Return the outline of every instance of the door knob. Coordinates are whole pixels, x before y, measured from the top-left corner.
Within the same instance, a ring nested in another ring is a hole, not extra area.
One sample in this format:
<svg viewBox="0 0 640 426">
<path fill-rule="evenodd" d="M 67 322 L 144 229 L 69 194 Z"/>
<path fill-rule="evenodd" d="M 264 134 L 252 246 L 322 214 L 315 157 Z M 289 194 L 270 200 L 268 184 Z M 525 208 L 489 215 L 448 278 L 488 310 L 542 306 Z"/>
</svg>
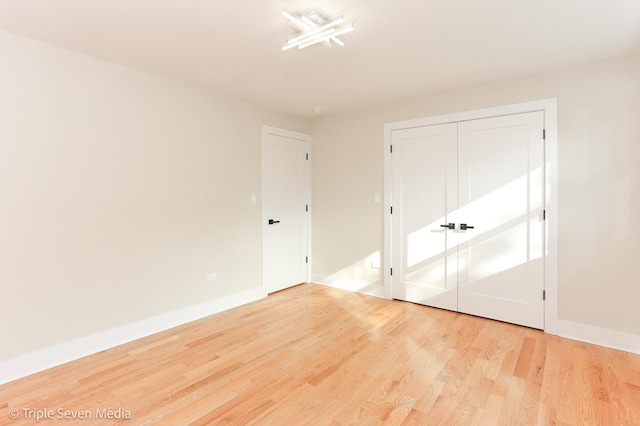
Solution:
<svg viewBox="0 0 640 426">
<path fill-rule="evenodd" d="M 440 225 L 440 227 L 451 229 L 455 229 L 455 223 L 447 223 L 449 224 Z"/>
<path fill-rule="evenodd" d="M 276 224 L 281 222 L 278 220 L 269 219 L 268 222 L 269 226 L 270 225 Z"/>
<path fill-rule="evenodd" d="M 460 230 L 474 229 L 474 226 L 471 226 L 464 223 L 461 223 L 460 226 Z"/>
</svg>

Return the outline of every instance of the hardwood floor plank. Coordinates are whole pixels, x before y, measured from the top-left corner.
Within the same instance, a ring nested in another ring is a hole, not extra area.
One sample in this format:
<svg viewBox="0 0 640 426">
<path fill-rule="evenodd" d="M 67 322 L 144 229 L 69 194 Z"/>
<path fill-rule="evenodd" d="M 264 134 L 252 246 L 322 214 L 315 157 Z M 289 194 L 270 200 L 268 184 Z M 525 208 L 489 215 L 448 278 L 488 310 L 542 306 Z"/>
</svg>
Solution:
<svg viewBox="0 0 640 426">
<path fill-rule="evenodd" d="M 500 419 L 500 424 L 519 424 L 523 403 L 523 399 L 526 387 L 526 380 L 518 377 L 513 377 L 509 383 L 509 387 L 505 399 L 499 419 Z"/>
<path fill-rule="evenodd" d="M 542 370 L 543 374 L 540 395 L 540 403 L 538 413 L 538 424 L 552 424 L 557 417 L 558 386 L 559 368 L 560 357 L 559 359 L 560 344 L 559 339 L 552 336 L 551 338 L 547 338 L 546 353 L 543 368 Z"/>
<path fill-rule="evenodd" d="M 525 337 L 516 364 L 513 375 L 520 378 L 526 379 L 528 375 L 531 360 L 536 341 L 534 338 Z"/>
<path fill-rule="evenodd" d="M 522 403 L 522 408 L 519 420 L 525 424 L 535 424 L 537 420 L 539 407 L 541 399 L 541 392 L 543 379 L 547 345 L 545 339 L 538 339 L 534 341 L 534 347 L 532 351 L 528 370 L 526 378 L 525 392 Z"/>
<path fill-rule="evenodd" d="M 577 421 L 575 417 L 577 413 L 575 405 L 574 393 L 576 389 L 576 385 L 574 373 L 574 366 L 573 362 L 575 349 L 574 348 L 574 342 L 568 341 L 563 341 L 561 346 L 559 363 L 558 390 L 558 410 L 557 412 L 558 420 L 570 424 L 572 420 Z"/>
<path fill-rule="evenodd" d="M 487 400 L 487 402 L 481 413 L 479 424 L 484 425 L 497 425 L 500 417 L 500 413 L 502 412 L 505 399 L 499 396 L 494 395 L 490 394 Z M 542 424 L 550 424 L 548 423 L 539 423 Z"/>
<path fill-rule="evenodd" d="M 443 425 L 562 424 L 640 425 L 640 356 L 552 336 L 536 330 L 404 302 L 385 300 L 317 285 L 302 285 L 277 293 L 268 298 L 169 330 L 0 386 L 0 424 L 20 425 L 33 423 L 21 410 L 86 410 L 95 416 L 96 410 L 129 410 L 132 417 L 119 423 L 125 425 L 171 425 L 194 424 L 272 425 L 316 424 L 321 425 Z M 21 417 L 9 423 L 9 409 L 18 409 Z M 113 424 L 93 417 L 82 424 Z"/>
<path fill-rule="evenodd" d="M 416 404 L 416 400 L 414 398 L 407 396 L 403 396 L 392 405 L 390 405 L 391 410 L 388 414 L 384 415 L 378 415 L 378 418 L 384 419 L 384 425 L 401 425 L 412 411 Z"/>
</svg>

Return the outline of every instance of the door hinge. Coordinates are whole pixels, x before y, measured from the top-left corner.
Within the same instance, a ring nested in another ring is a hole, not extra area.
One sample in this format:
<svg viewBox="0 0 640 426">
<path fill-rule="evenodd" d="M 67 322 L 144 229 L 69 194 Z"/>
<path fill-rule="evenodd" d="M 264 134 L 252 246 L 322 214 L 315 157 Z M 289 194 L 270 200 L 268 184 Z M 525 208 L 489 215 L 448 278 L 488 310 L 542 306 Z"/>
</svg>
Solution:
<svg viewBox="0 0 640 426">
<path fill-rule="evenodd" d="M 309 264 L 308 263 L 308 256 L 306 256 L 305 261 L 305 263 Z"/>
<path fill-rule="evenodd" d="M 308 212 L 309 211 L 309 207 L 307 204 L 305 207 L 305 211 Z"/>
<path fill-rule="evenodd" d="M 543 140 L 546 140 L 546 129 L 543 129 Z"/>
<path fill-rule="evenodd" d="M 543 210 L 543 220 L 546 220 L 546 210 Z"/>
<path fill-rule="evenodd" d="M 393 273 L 393 268 L 390 268 L 390 274 L 392 277 Z"/>
<path fill-rule="evenodd" d="M 543 298 L 542 298 L 544 302 L 546 299 L 546 290 L 543 290 Z"/>
<path fill-rule="evenodd" d="M 310 154 L 306 153 L 306 160 L 309 160 L 309 155 Z"/>
<path fill-rule="evenodd" d="M 393 208 L 391 205 L 390 210 L 390 214 L 393 214 Z"/>
<path fill-rule="evenodd" d="M 393 151 L 393 148 L 391 144 L 390 146 L 390 153 L 394 152 Z"/>
</svg>

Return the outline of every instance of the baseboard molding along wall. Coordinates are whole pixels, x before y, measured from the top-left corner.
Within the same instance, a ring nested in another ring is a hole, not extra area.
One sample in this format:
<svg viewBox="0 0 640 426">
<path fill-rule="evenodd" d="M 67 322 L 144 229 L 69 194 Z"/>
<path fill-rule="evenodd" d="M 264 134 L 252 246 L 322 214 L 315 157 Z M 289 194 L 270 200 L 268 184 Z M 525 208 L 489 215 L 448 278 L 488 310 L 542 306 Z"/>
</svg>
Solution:
<svg viewBox="0 0 640 426">
<path fill-rule="evenodd" d="M 122 344 L 126 343 L 245 304 L 264 298 L 260 288 L 239 293 L 154 317 L 40 350 L 0 362 L 0 385 Z M 640 335 L 617 331 L 559 319 L 559 336 L 637 354 L 640 354 Z M 383 286 L 340 277 L 312 274 L 313 282 L 319 284 L 331 287 L 383 298 Z"/>
<path fill-rule="evenodd" d="M 263 298 L 261 287 L 234 294 L 225 297 L 146 319 L 64 343 L 49 347 L 30 353 L 0 362 L 0 385 L 92 354 L 160 332 L 181 325 L 242 305 L 258 300 Z"/>
<path fill-rule="evenodd" d="M 602 328 L 585 324 L 562 320 L 559 320 L 558 328 L 559 336 L 588 343 L 599 345 L 632 353 L 640 354 L 640 335 Z"/>
<path fill-rule="evenodd" d="M 343 290 L 384 298 L 384 288 L 382 284 L 372 284 L 367 282 L 345 278 L 331 275 L 329 276 L 318 274 L 312 274 L 312 282 L 315 283 Z"/>
</svg>

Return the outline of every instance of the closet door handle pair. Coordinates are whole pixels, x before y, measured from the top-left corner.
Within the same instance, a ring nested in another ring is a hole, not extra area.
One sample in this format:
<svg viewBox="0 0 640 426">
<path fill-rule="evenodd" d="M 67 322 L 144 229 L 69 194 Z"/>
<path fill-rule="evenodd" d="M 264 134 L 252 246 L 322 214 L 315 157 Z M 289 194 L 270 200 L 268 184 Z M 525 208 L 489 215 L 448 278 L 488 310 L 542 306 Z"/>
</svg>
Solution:
<svg viewBox="0 0 640 426">
<path fill-rule="evenodd" d="M 464 223 L 461 223 L 460 226 L 460 230 L 474 229 L 474 226 L 468 225 Z M 455 223 L 449 223 L 447 224 L 443 224 L 439 226 L 445 228 L 446 228 L 454 230 L 455 228 Z"/>
</svg>

